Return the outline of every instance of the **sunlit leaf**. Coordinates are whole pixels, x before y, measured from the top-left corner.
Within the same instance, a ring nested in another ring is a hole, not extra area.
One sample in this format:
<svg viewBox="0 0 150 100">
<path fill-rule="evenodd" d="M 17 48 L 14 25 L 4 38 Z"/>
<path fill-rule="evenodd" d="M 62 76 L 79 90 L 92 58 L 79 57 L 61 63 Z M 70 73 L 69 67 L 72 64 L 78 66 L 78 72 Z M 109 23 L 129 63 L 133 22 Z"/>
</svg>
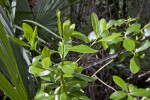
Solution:
<svg viewBox="0 0 150 100">
<path fill-rule="evenodd" d="M 137 56 L 133 56 L 135 57 L 131 58 L 130 63 L 130 68 L 131 72 L 135 74 L 136 73 L 140 70 L 140 62 Z"/>
<path fill-rule="evenodd" d="M 14 43 L 21 46 L 24 46 L 31 47 L 23 41 L 22 41 L 17 38 L 12 37 L 8 35 L 6 36 Z"/>
<path fill-rule="evenodd" d="M 99 22 L 98 24 L 99 21 L 97 16 L 96 13 L 92 13 L 91 16 L 91 21 L 93 29 L 96 35 L 96 37 L 97 39 L 100 34 L 100 32 L 98 28 L 99 28 Z"/>
<path fill-rule="evenodd" d="M 135 51 L 135 52 L 139 52 L 144 50 L 150 47 L 150 41 L 148 40 L 146 40 L 146 41 L 142 43 L 141 47 L 137 48 Z"/>
<path fill-rule="evenodd" d="M 116 84 L 123 89 L 128 92 L 128 89 L 126 84 L 124 80 L 117 76 L 113 76 L 113 79 Z"/>
<path fill-rule="evenodd" d="M 61 24 L 60 15 L 61 17 L 61 13 L 58 9 L 56 13 L 58 19 L 57 20 L 58 28 L 60 36 L 61 37 L 62 37 L 62 33 Z"/>
<path fill-rule="evenodd" d="M 140 30 L 141 26 L 140 24 L 136 23 L 134 24 L 133 24 L 127 28 L 125 35 L 127 35 L 133 32 Z"/>
<path fill-rule="evenodd" d="M 93 49 L 85 45 L 76 45 L 78 46 L 74 46 L 70 48 L 67 49 L 70 51 L 78 52 L 85 53 L 95 53 L 99 51 L 94 49 Z"/>
<path fill-rule="evenodd" d="M 84 41 L 88 43 L 89 42 L 91 41 L 83 34 L 79 32 L 75 31 L 72 32 L 72 37 L 74 37 Z"/>
<path fill-rule="evenodd" d="M 42 64 L 43 68 L 44 68 L 48 69 L 50 65 L 50 59 L 51 58 L 47 57 L 42 60 Z"/>
<path fill-rule="evenodd" d="M 50 49 L 48 47 L 44 47 L 44 49 L 42 51 L 42 59 L 47 58 L 45 57 L 50 57 Z"/>
<path fill-rule="evenodd" d="M 128 38 L 126 38 L 125 40 L 124 38 L 123 44 L 124 48 L 128 50 L 128 51 L 132 51 L 135 47 L 135 42 L 132 40 Z"/>
<path fill-rule="evenodd" d="M 123 98 L 128 94 L 122 91 L 117 91 L 113 93 L 112 93 L 109 98 L 114 100 L 118 100 Z"/>
<path fill-rule="evenodd" d="M 146 36 L 150 36 L 150 24 L 146 25 L 146 26 L 144 30 L 145 33 L 143 34 Z"/>
<path fill-rule="evenodd" d="M 50 71 L 40 67 L 36 66 L 32 66 L 29 68 L 29 72 L 37 76 L 44 76 L 49 74 L 50 72 Z"/>
<path fill-rule="evenodd" d="M 146 89 L 139 89 L 133 90 L 130 94 L 134 96 L 143 97 L 150 97 L 150 89 L 148 88 Z"/>
<path fill-rule="evenodd" d="M 99 40 L 98 41 L 98 42 L 105 41 L 111 41 L 117 37 L 121 36 L 121 32 L 119 33 L 114 33 L 111 35 L 103 38 Z"/>
<path fill-rule="evenodd" d="M 105 29 L 106 27 L 106 20 L 105 19 L 101 19 L 99 22 L 99 26 L 98 30 L 100 30 L 97 32 L 101 32 L 99 34 L 101 37 L 101 35 Z"/>
</svg>

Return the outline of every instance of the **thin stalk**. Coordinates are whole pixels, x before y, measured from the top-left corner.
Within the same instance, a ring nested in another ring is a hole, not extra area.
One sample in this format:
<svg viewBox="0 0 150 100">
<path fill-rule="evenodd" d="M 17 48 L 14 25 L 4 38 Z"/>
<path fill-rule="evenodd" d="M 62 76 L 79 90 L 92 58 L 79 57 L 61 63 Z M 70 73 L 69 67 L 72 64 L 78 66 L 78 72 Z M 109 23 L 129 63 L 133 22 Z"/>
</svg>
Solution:
<svg viewBox="0 0 150 100">
<path fill-rule="evenodd" d="M 118 91 L 115 89 L 111 86 L 102 81 L 102 80 L 95 75 L 94 75 L 98 80 L 106 86 L 110 88 L 115 91 Z"/>
<path fill-rule="evenodd" d="M 64 64 L 64 50 L 65 52 L 64 47 L 64 40 L 62 40 L 62 46 L 63 44 L 62 48 L 63 46 L 62 53 L 63 53 L 62 56 L 62 67 Z M 63 71 L 61 69 L 61 83 L 60 81 L 61 85 L 63 85 L 64 81 L 63 83 Z"/>
<path fill-rule="evenodd" d="M 107 63 L 98 69 L 92 76 L 93 77 L 104 68 L 112 62 L 115 61 L 113 60 L 115 59 L 111 60 Z"/>
</svg>

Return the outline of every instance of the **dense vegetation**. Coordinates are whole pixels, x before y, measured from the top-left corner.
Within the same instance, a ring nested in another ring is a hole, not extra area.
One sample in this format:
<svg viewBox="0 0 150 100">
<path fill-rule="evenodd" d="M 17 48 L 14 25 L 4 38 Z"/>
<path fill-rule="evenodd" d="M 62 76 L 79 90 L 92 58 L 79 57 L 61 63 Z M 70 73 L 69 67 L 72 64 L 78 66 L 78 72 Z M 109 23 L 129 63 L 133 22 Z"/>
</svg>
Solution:
<svg viewBox="0 0 150 100">
<path fill-rule="evenodd" d="M 4 100 L 10 99 L 13 100 L 33 100 L 31 99 L 40 100 L 107 100 L 111 99 L 116 100 L 150 100 L 150 79 L 149 55 L 150 39 L 149 41 L 150 31 L 149 17 L 150 13 L 148 4 L 150 3 L 148 0 L 79 0 L 13 0 L 1 0 L 0 3 L 0 55 L 0 90 L 0 98 Z M 135 10 L 133 7 L 139 7 Z"/>
</svg>

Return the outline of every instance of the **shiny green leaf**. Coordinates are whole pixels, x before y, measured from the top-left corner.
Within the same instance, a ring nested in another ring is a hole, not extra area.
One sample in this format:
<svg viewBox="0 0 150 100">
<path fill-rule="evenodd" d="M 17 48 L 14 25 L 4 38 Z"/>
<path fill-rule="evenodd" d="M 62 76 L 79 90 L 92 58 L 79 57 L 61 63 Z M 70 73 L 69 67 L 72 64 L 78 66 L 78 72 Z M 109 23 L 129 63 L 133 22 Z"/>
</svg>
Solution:
<svg viewBox="0 0 150 100">
<path fill-rule="evenodd" d="M 150 24 L 146 25 L 146 26 L 144 30 L 145 33 L 143 34 L 146 36 L 150 36 Z"/>
<path fill-rule="evenodd" d="M 124 80 L 117 76 L 113 76 L 113 79 L 116 84 L 123 89 L 128 92 L 128 89 L 126 84 Z"/>
<path fill-rule="evenodd" d="M 71 63 L 69 64 L 64 64 L 62 67 L 62 71 L 67 74 L 69 75 L 74 73 L 75 68 L 76 68 L 75 64 Z"/>
<path fill-rule="evenodd" d="M 42 59 L 47 58 L 45 57 L 50 57 L 50 49 L 48 47 L 44 47 L 44 49 L 42 51 Z"/>
<path fill-rule="evenodd" d="M 148 88 L 146 89 L 138 89 L 134 90 L 129 94 L 131 95 L 139 97 L 150 97 L 150 89 Z"/>
<path fill-rule="evenodd" d="M 94 31 L 92 32 L 88 35 L 88 40 L 89 38 L 90 42 L 94 41 L 96 39 L 96 35 Z"/>
<path fill-rule="evenodd" d="M 33 39 L 33 35 L 32 37 L 33 33 L 33 30 L 31 26 L 25 23 L 23 23 L 23 27 L 22 25 L 23 29 L 24 35 L 31 45 L 33 45 L 33 40 L 32 42 Z"/>
<path fill-rule="evenodd" d="M 68 40 L 70 36 L 71 36 L 73 31 L 74 31 L 75 27 L 75 24 L 72 24 L 72 26 L 69 20 L 68 20 L 64 22 L 63 25 L 63 38 L 66 40 Z"/>
<path fill-rule="evenodd" d="M 139 52 L 144 50 L 150 47 L 150 41 L 149 40 L 145 40 L 147 41 L 144 41 L 140 47 L 135 50 L 135 52 Z"/>
<path fill-rule="evenodd" d="M 130 61 L 130 68 L 131 72 L 135 74 L 136 73 L 140 70 L 140 62 L 137 56 L 134 56 Z"/>
<path fill-rule="evenodd" d="M 99 40 L 98 42 L 105 41 L 111 41 L 117 37 L 121 36 L 121 32 L 119 33 L 114 33 L 111 35 L 107 37 L 105 37 Z"/>
<path fill-rule="evenodd" d="M 140 24 L 136 23 L 134 24 L 133 24 L 127 28 L 125 35 L 127 35 L 133 32 L 140 30 L 141 26 Z"/>
<path fill-rule="evenodd" d="M 10 40 L 11 41 L 16 44 L 22 46 L 24 46 L 31 47 L 23 41 L 22 41 L 17 38 L 12 37 L 8 35 L 7 36 Z"/>
<path fill-rule="evenodd" d="M 42 60 L 42 64 L 43 68 L 44 68 L 48 69 L 50 65 L 50 59 L 51 58 L 47 57 Z"/>
<path fill-rule="evenodd" d="M 31 50 L 36 50 L 37 42 L 37 40 L 32 46 L 30 49 Z"/>
<path fill-rule="evenodd" d="M 60 10 L 57 10 L 56 14 L 58 19 L 57 20 L 58 28 L 61 39 L 62 37 L 62 31 L 61 26 L 61 22 L 60 18 L 61 14 Z"/>
<path fill-rule="evenodd" d="M 84 41 L 88 43 L 91 41 L 83 34 L 79 32 L 75 31 L 72 32 L 72 37 L 74 37 Z"/>
<path fill-rule="evenodd" d="M 118 100 L 123 98 L 128 94 L 122 91 L 117 91 L 113 93 L 112 93 L 109 98 L 115 100 L 113 99 Z"/>
<path fill-rule="evenodd" d="M 93 49 L 85 45 L 76 45 L 78 46 L 74 46 L 70 48 L 67 49 L 70 51 L 78 52 L 85 53 L 95 53 L 99 51 L 94 49 Z"/>
<path fill-rule="evenodd" d="M 99 28 L 98 29 L 100 33 L 99 32 L 100 36 L 101 36 L 101 35 L 105 29 L 106 27 L 106 20 L 105 19 L 101 19 L 99 22 Z"/>
<path fill-rule="evenodd" d="M 36 26 L 32 35 L 32 38 L 31 43 L 34 44 L 36 36 L 37 36 L 37 26 Z"/>
<path fill-rule="evenodd" d="M 32 66 L 29 68 L 29 72 L 35 75 L 36 76 L 45 76 L 49 74 L 50 72 L 50 71 L 40 67 L 36 66 Z"/>
<path fill-rule="evenodd" d="M 97 39 L 100 34 L 99 27 L 99 22 L 98 24 L 99 21 L 97 16 L 96 13 L 92 13 L 91 16 L 91 23 L 94 31 L 96 35 L 96 37 Z"/>
<path fill-rule="evenodd" d="M 135 47 L 135 42 L 132 40 L 128 38 L 125 38 L 123 42 L 123 44 L 124 48 L 128 50 L 128 51 L 132 51 Z"/>
<path fill-rule="evenodd" d="M 111 27 L 109 26 L 115 25 L 116 21 L 115 20 L 111 20 L 107 23 L 107 27 Z"/>
</svg>

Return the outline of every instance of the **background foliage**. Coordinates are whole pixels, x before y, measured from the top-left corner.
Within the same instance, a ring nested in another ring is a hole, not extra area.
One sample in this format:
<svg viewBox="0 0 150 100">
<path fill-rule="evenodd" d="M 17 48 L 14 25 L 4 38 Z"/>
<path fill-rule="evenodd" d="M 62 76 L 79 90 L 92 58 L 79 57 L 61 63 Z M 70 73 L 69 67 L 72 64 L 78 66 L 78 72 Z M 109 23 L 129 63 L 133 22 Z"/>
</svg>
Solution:
<svg viewBox="0 0 150 100">
<path fill-rule="evenodd" d="M 0 9 L 0 19 L 2 23 L 6 33 L 14 37 L 20 38 L 22 40 L 26 41 L 25 37 L 22 31 L 22 23 L 25 22 L 29 24 L 34 28 L 35 24 L 38 28 L 38 35 L 37 39 L 38 41 L 37 50 L 41 51 L 45 45 L 51 49 L 57 50 L 58 46 L 57 44 L 60 40 L 59 33 L 57 29 L 57 21 L 56 10 L 60 9 L 62 13 L 61 20 L 64 21 L 68 19 L 72 22 L 76 24 L 76 29 L 74 30 L 84 33 L 86 36 L 93 31 L 91 21 L 91 13 L 94 12 L 96 13 L 99 19 L 104 18 L 107 22 L 112 19 L 118 20 L 119 19 L 137 18 L 136 22 L 141 23 L 141 26 L 144 27 L 144 25 L 150 22 L 149 15 L 150 17 L 150 5 L 149 7 L 150 1 L 148 0 L 1 0 L 0 3 L 2 7 Z M 128 82 L 133 84 L 138 87 L 145 88 L 150 87 L 149 74 L 150 74 L 149 69 L 150 71 L 149 62 L 149 50 L 144 51 L 145 58 L 140 61 L 142 66 L 140 72 L 137 74 L 132 74 L 129 69 L 129 58 L 124 61 L 120 62 L 119 59 L 109 65 L 99 73 L 98 72 L 97 77 L 115 88 L 118 88 L 117 85 L 113 82 L 112 75 L 116 74 L 115 75 L 119 76 Z M 38 87 L 36 78 L 28 73 L 28 65 L 30 65 L 34 56 L 39 54 L 35 51 L 31 51 L 26 48 L 19 47 L 11 43 L 11 47 L 18 66 L 18 69 L 23 80 L 24 86 L 28 95 L 32 98 L 35 96 L 35 91 L 38 88 L 34 88 L 34 80 L 36 87 Z M 100 48 L 101 54 L 85 54 L 78 64 L 82 67 L 86 68 L 83 73 L 90 76 L 98 69 L 108 61 L 106 59 L 110 60 L 116 53 L 105 50 L 98 45 L 94 45 L 94 48 Z M 89 97 L 93 100 L 108 100 L 110 95 L 113 91 L 98 81 L 90 82 L 90 86 L 86 87 L 84 90 Z M 77 60 L 77 57 L 81 54 L 75 53 L 69 53 L 65 59 L 72 61 Z M 72 42 L 74 46 L 82 43 L 86 44 L 89 40 L 82 41 L 76 38 L 73 38 Z M 5 74 L 10 81 L 9 75 L 7 71 L 9 69 L 2 68 L 3 63 L 1 62 L 0 71 Z M 52 54 L 52 59 L 56 62 L 60 62 L 60 59 L 54 59 L 60 56 L 56 54 Z M 120 27 L 120 30 L 125 30 L 124 25 Z M 91 65 L 94 61 L 98 64 Z M 1 98 L 5 95 L 1 92 Z"/>
</svg>

